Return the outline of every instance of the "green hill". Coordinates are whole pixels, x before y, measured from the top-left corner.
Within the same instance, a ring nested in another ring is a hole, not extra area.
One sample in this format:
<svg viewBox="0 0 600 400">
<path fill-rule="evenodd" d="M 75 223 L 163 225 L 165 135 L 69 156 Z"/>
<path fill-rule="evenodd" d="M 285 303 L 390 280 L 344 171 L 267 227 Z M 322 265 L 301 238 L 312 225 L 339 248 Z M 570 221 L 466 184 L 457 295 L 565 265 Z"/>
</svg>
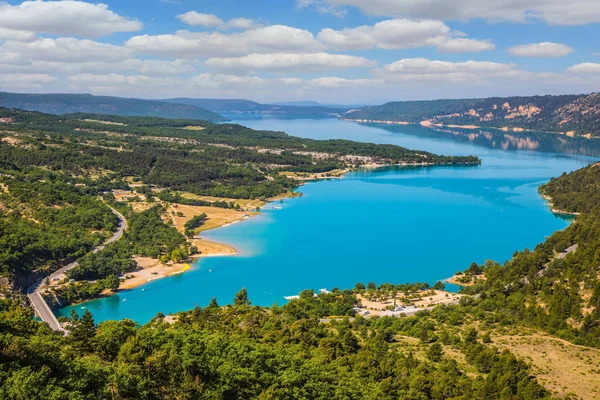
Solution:
<svg viewBox="0 0 600 400">
<path fill-rule="evenodd" d="M 88 94 L 23 94 L 0 92 L 0 107 L 37 111 L 49 114 L 58 114 L 81 113 L 104 114 L 123 116 L 142 116 L 206 120 L 216 122 L 227 120 L 221 116 L 211 111 L 192 105 L 167 103 L 162 101 L 147 100 L 104 96 L 96 96 Z"/>
<path fill-rule="evenodd" d="M 475 126 L 563 133 L 571 135 L 587 135 L 591 137 L 600 135 L 600 94 L 594 93 L 587 95 L 570 95 L 469 99 L 452 99 L 424 101 L 393 102 L 378 106 L 371 106 L 347 111 L 343 114 L 343 118 L 374 121 L 403 121 L 415 123 L 454 125 L 475 125 Z"/>
<path fill-rule="evenodd" d="M 164 101 L 174 103 L 191 105 L 204 108 L 216 112 L 251 113 L 280 114 L 291 115 L 296 117 L 309 116 L 334 116 L 344 111 L 343 109 L 319 105 L 316 102 L 315 105 L 305 105 L 267 104 L 262 104 L 254 101 L 242 99 L 206 99 L 184 98 L 165 99 Z"/>
</svg>

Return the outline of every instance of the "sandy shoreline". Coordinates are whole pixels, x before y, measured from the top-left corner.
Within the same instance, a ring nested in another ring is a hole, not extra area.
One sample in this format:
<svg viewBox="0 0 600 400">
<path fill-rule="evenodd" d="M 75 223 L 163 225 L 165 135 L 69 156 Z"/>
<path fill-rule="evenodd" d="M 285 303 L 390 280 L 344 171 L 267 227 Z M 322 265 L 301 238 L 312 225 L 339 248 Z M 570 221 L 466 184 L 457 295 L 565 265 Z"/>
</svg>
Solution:
<svg viewBox="0 0 600 400">
<path fill-rule="evenodd" d="M 502 127 L 482 126 L 476 125 L 462 125 L 448 124 L 434 123 L 429 120 L 425 120 L 418 122 L 399 121 L 389 120 L 377 120 L 361 119 L 341 118 L 341 120 L 362 123 L 371 123 L 393 125 L 420 125 L 427 128 L 444 127 L 458 129 L 468 129 L 472 130 L 477 129 L 487 129 L 498 130 L 504 132 L 513 132 L 518 133 L 529 132 L 548 133 L 546 134 L 565 135 L 571 137 L 575 136 L 573 131 L 565 132 L 557 131 L 553 132 L 549 131 L 539 131 L 518 127 L 510 127 L 506 126 Z M 587 139 L 591 139 L 591 136 L 587 135 L 579 135 L 579 136 Z"/>
<path fill-rule="evenodd" d="M 547 203 L 551 210 L 551 212 L 556 214 L 571 215 L 576 216 L 581 214 L 577 212 L 571 212 L 560 210 L 555 208 L 551 197 L 543 193 L 540 193 L 541 197 L 545 200 L 547 201 Z"/>
</svg>

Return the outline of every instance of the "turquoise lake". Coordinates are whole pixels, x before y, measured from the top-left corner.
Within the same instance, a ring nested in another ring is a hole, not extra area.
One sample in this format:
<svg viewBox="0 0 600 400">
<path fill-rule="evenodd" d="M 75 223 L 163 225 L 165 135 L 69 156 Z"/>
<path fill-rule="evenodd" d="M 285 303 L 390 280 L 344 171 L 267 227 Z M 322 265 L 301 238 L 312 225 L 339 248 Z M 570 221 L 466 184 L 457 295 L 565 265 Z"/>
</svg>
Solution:
<svg viewBox="0 0 600 400">
<path fill-rule="evenodd" d="M 565 228 L 569 223 L 567 219 L 554 215 L 537 192 L 537 187 L 552 177 L 577 169 L 593 161 L 600 151 L 591 147 L 591 141 L 546 135 L 514 135 L 501 132 L 459 131 L 434 131 L 418 126 L 366 125 L 332 119 L 286 119 L 230 116 L 235 122 L 257 129 L 284 131 L 292 135 L 318 139 L 339 138 L 380 143 L 387 143 L 448 155 L 477 155 L 483 160 L 480 167 L 394 168 L 352 172 L 339 179 L 309 183 L 298 189 L 304 196 L 268 204 L 261 215 L 243 222 L 208 232 L 202 237 L 232 245 L 240 252 L 235 256 L 200 259 L 189 272 L 149 283 L 139 288 L 57 311 L 57 315 L 69 315 L 72 308 L 80 312 L 86 307 L 92 312 L 96 321 L 129 318 L 143 324 L 160 312 L 166 314 L 207 305 L 213 296 L 222 304 L 230 303 L 236 292 L 245 286 L 253 303 L 267 306 L 285 303 L 284 296 L 294 295 L 305 289 L 348 288 L 359 282 L 394 283 L 417 282 L 434 282 L 450 277 L 457 270 L 465 270 L 473 261 L 481 263 L 488 259 L 504 262 L 517 250 L 532 248 L 553 232 Z"/>
</svg>

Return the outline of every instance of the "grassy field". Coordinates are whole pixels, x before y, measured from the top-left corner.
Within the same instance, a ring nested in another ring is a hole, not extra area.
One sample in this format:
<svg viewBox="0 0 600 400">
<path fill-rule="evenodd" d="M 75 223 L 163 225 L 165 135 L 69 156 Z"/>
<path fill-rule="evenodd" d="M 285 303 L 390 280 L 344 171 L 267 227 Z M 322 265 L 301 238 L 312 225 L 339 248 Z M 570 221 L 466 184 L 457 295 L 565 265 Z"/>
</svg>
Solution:
<svg viewBox="0 0 600 400">
<path fill-rule="evenodd" d="M 562 397 L 570 393 L 574 394 L 582 399 L 589 400 L 600 398 L 600 350 L 572 344 L 566 341 L 531 331 L 521 335 L 507 335 L 507 334 L 492 336 L 494 345 L 501 349 L 507 349 L 531 363 L 538 379 L 545 387 Z"/>
</svg>

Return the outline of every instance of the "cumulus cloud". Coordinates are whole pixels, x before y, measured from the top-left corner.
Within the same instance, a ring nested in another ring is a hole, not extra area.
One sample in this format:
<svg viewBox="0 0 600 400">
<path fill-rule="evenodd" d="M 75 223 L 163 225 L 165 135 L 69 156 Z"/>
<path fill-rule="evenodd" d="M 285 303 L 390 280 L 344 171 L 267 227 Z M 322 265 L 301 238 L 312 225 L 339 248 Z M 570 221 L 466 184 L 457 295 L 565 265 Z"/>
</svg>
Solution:
<svg viewBox="0 0 600 400">
<path fill-rule="evenodd" d="M 261 71 L 284 72 L 300 71 L 305 72 L 318 72 L 336 69 L 343 69 L 365 67 L 371 67 L 375 63 L 363 57 L 337 54 L 322 53 L 282 53 L 260 54 L 251 54 L 247 56 L 234 58 L 211 58 L 206 61 L 205 65 L 211 68 L 219 70 L 236 71 Z"/>
<path fill-rule="evenodd" d="M 309 31 L 281 25 L 273 25 L 266 27 L 254 29 L 239 33 L 226 34 L 218 32 L 201 32 L 179 31 L 174 34 L 156 35 L 145 35 L 133 37 L 126 42 L 125 46 L 140 53 L 183 58 L 234 56 L 242 56 L 255 53 L 270 53 L 287 52 L 291 53 L 320 51 L 324 49 L 324 45 L 317 41 Z"/>
<path fill-rule="evenodd" d="M 32 41 L 36 39 L 36 34 L 33 32 L 24 31 L 2 28 L 0 28 L 0 40 L 28 41 Z"/>
<path fill-rule="evenodd" d="M 40 38 L 31 42 L 27 42 L 7 41 L 0 46 L 0 50 L 19 54 L 22 59 L 30 61 L 34 61 L 38 60 L 45 61 L 72 62 L 89 62 L 93 61 L 116 62 L 129 58 L 133 53 L 130 49 L 105 43 L 101 43 L 86 39 L 68 38 L 64 37 L 55 39 L 49 38 Z"/>
<path fill-rule="evenodd" d="M 596 63 L 586 62 L 587 63 L 582 63 L 574 65 L 568 68 L 567 68 L 566 72 L 570 73 L 581 74 L 595 74 L 600 75 L 600 63 Z"/>
<path fill-rule="evenodd" d="M 143 25 L 138 21 L 121 16 L 109 10 L 107 5 L 101 4 L 93 4 L 81 1 L 26 1 L 19 5 L 12 5 L 0 2 L 0 26 L 4 29 L 60 35 L 70 35 L 90 37 L 97 37 L 111 34 L 117 32 L 128 32 L 139 31 Z"/>
<path fill-rule="evenodd" d="M 323 29 L 318 35 L 318 39 L 331 48 L 342 50 L 355 50 L 370 49 L 375 47 L 383 49 L 405 49 L 429 46 L 435 46 L 442 52 L 479 52 L 496 48 L 490 41 L 482 41 L 473 39 L 457 38 L 453 37 L 454 34 L 448 26 L 441 21 L 433 20 L 392 19 L 379 22 L 372 26 L 366 25 L 353 28 L 346 28 L 341 30 Z"/>
<path fill-rule="evenodd" d="M 130 76 L 114 74 L 81 74 L 69 77 L 70 90 L 88 92 L 98 94 L 150 97 L 188 96 L 201 97 L 238 97 L 242 94 L 253 99 L 278 100 L 292 96 L 299 98 L 319 95 L 322 99 L 329 95 L 333 92 L 356 96 L 360 91 L 370 87 L 377 87 L 384 84 L 383 80 L 378 78 L 366 79 L 350 79 L 331 76 L 312 79 L 288 78 L 265 78 L 257 76 L 241 76 L 229 74 L 209 73 L 202 73 L 187 79 L 180 79 L 176 77 L 152 77 L 141 75 Z"/>
<path fill-rule="evenodd" d="M 489 40 L 479 40 L 463 38 L 450 38 L 440 42 L 437 47 L 440 52 L 447 53 L 475 53 L 485 51 L 494 50 L 496 46 Z"/>
<path fill-rule="evenodd" d="M 38 89 L 56 80 L 56 78 L 47 74 L 33 74 L 11 73 L 2 73 L 0 76 L 0 84 L 4 90 L 16 90 L 18 91 L 30 89 Z"/>
<path fill-rule="evenodd" d="M 190 11 L 179 15 L 176 17 L 187 25 L 221 29 L 228 29 L 230 28 L 247 30 L 262 27 L 262 25 L 251 19 L 245 18 L 234 18 L 226 22 L 215 15 L 199 13 L 195 11 Z"/>
<path fill-rule="evenodd" d="M 453 62 L 432 60 L 421 58 L 411 58 L 409 59 L 403 59 L 384 66 L 379 72 L 380 76 L 387 80 L 391 81 L 452 82 L 463 82 L 476 83 L 490 79 L 505 77 L 515 77 L 526 73 L 516 69 L 513 64 L 509 64 L 480 61 Z"/>
<path fill-rule="evenodd" d="M 311 3 L 324 2 L 332 7 L 355 6 L 368 15 L 383 16 L 396 16 L 445 20 L 468 20 L 481 18 L 486 20 L 496 22 L 501 21 L 524 22 L 535 20 L 542 20 L 552 25 L 579 25 L 600 22 L 600 3 L 596 0 L 510 0 L 496 1 L 452 0 L 318 0 Z"/>
<path fill-rule="evenodd" d="M 381 85 L 385 82 L 381 79 L 376 78 L 358 79 L 349 79 L 337 77 L 321 77 L 312 79 L 308 82 L 308 86 L 313 88 L 332 89 L 336 89 L 348 87 L 358 88 L 359 87 L 372 86 L 376 86 Z"/>
<path fill-rule="evenodd" d="M 539 43 L 535 43 L 519 45 L 511 47 L 507 51 L 514 56 L 525 57 L 548 58 L 554 58 L 566 56 L 574 51 L 571 47 L 563 44 L 547 42 L 543 42 Z"/>
</svg>

